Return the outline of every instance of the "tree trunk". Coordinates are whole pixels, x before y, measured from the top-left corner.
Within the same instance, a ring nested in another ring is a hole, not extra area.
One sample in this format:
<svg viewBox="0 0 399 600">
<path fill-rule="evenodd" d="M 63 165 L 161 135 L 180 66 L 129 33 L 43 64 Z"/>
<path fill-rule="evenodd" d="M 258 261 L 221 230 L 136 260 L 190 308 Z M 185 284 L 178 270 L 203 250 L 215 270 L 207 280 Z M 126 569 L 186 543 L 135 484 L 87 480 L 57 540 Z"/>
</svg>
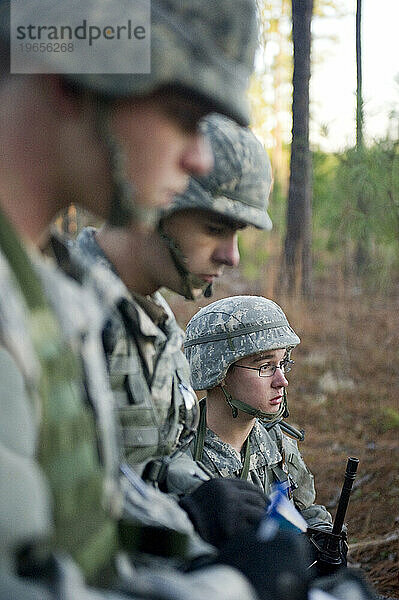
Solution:
<svg viewBox="0 0 399 600">
<path fill-rule="evenodd" d="M 288 291 L 291 295 L 299 289 L 304 296 L 310 296 L 312 291 L 312 262 L 311 251 L 312 203 L 311 160 L 309 146 L 309 91 L 311 40 L 311 24 L 313 5 L 313 0 L 292 0 L 292 31 L 294 52 L 293 95 L 292 113 L 293 117 L 289 191 L 287 211 L 287 228 L 284 251 L 285 277 L 287 284 Z"/>
<path fill-rule="evenodd" d="M 362 60 L 361 37 L 361 16 L 362 0 L 357 0 L 356 23 L 356 54 L 357 76 L 357 92 L 356 97 L 357 101 L 356 116 L 356 146 L 359 151 L 363 146 L 363 109 L 362 86 Z"/>
<path fill-rule="evenodd" d="M 356 60 L 357 72 L 356 113 L 356 138 L 357 160 L 362 162 L 363 148 L 363 126 L 364 122 L 362 88 L 362 58 L 361 35 L 361 18 L 362 0 L 357 0 L 356 21 Z M 357 245 L 355 253 L 355 261 L 356 271 L 358 275 L 362 275 L 365 271 L 368 265 L 370 260 L 369 241 L 367 232 L 365 230 L 364 237 L 357 240 Z M 361 191 L 359 190 L 357 200 L 357 210 L 367 218 L 367 208 Z"/>
</svg>

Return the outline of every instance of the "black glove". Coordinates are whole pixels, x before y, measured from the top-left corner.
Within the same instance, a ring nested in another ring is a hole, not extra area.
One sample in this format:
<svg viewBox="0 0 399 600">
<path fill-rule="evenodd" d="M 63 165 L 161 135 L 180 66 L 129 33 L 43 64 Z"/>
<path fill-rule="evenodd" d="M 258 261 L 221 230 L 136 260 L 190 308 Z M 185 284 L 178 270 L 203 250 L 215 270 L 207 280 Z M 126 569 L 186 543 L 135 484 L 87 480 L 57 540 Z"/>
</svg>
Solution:
<svg viewBox="0 0 399 600">
<path fill-rule="evenodd" d="M 225 547 L 221 548 L 217 562 L 235 567 L 245 575 L 252 584 L 261 600 L 306 600 L 310 580 L 307 568 L 309 564 L 309 547 L 306 539 L 301 535 L 281 530 L 273 539 L 266 541 L 257 540 L 256 535 L 240 534 L 228 542 Z"/>
<path fill-rule="evenodd" d="M 192 493 L 182 498 L 178 504 L 187 512 L 195 528 L 202 538 L 218 548 L 236 534 L 257 526 L 264 514 L 267 501 L 266 497 L 259 489 L 249 482 L 237 479 L 211 479 L 202 484 Z"/>
<path fill-rule="evenodd" d="M 342 531 L 338 536 L 328 531 L 309 528 L 307 533 L 313 552 L 313 558 L 312 563 L 316 562 L 311 569 L 312 576 L 317 577 L 321 577 L 333 574 L 343 567 L 347 566 L 347 556 L 348 548 L 346 532 Z"/>
</svg>

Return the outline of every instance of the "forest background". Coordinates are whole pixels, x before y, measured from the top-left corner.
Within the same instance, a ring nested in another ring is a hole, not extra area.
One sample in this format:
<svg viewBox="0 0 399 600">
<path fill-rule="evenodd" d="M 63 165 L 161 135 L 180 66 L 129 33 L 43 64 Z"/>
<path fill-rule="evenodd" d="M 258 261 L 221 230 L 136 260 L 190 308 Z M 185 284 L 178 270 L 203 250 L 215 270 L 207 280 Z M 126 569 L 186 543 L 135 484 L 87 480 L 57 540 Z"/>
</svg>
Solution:
<svg viewBox="0 0 399 600">
<path fill-rule="evenodd" d="M 399 13 L 399 0 L 257 0 L 261 26 L 256 68 L 249 93 L 252 107 L 251 128 L 264 144 L 272 163 L 274 180 L 269 209 L 274 229 L 266 234 L 252 228 L 240 233 L 241 266 L 221 279 L 212 299 L 190 304 L 172 293 L 164 292 L 183 328 L 199 307 L 226 295 L 259 294 L 279 302 L 302 341 L 294 353 L 295 365 L 289 384 L 290 423 L 307 430 L 300 450 L 315 476 L 318 502 L 326 505 L 334 515 L 348 455 L 361 459 L 347 517 L 351 564 L 361 567 L 379 593 L 399 599 L 399 281 L 399 101 L 391 92 L 381 99 L 382 77 L 390 78 L 391 90 L 399 91 L 399 64 L 392 68 L 399 55 L 397 28 Z M 300 77 L 299 102 L 309 115 L 297 118 L 300 135 L 309 136 L 298 148 L 308 155 L 294 162 L 295 133 L 292 129 L 293 70 L 292 9 L 297 12 L 297 35 L 303 35 L 302 25 L 309 20 L 309 41 L 297 40 L 297 55 L 309 46 L 310 89 L 304 76 Z M 368 45 L 375 34 L 380 39 L 380 56 L 371 56 L 380 67 L 365 84 L 366 93 L 363 97 L 359 50 L 367 57 Z M 87 216 L 71 207 L 58 224 L 72 235 L 87 222 Z M 372 6 L 384 12 L 379 23 L 367 24 L 368 37 L 362 39 L 362 4 Z M 333 55 L 345 56 L 338 69 L 331 68 Z"/>
</svg>

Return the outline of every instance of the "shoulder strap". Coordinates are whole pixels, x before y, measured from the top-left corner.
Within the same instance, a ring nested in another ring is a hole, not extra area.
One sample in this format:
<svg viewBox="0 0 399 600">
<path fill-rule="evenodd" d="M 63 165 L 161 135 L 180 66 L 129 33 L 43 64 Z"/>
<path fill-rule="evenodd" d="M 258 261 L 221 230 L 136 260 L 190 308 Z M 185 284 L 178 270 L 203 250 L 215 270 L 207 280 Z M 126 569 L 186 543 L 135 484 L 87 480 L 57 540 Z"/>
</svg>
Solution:
<svg viewBox="0 0 399 600">
<path fill-rule="evenodd" d="M 203 452 L 205 439 L 206 429 L 206 400 L 204 397 L 200 402 L 200 419 L 198 428 L 195 440 L 194 453 L 194 460 L 201 461 L 203 456 Z M 244 444 L 244 462 L 242 470 L 241 469 L 240 479 L 246 480 L 248 476 L 250 464 L 250 441 L 248 436 Z"/>
<path fill-rule="evenodd" d="M 32 265 L 20 240 L 11 226 L 3 212 L 0 209 L 0 247 L 4 254 L 10 266 L 24 296 L 26 303 L 30 310 L 41 309 L 47 308 L 47 304 L 40 281 Z"/>
<path fill-rule="evenodd" d="M 146 362 L 141 352 L 140 345 L 138 341 L 138 335 L 139 331 L 137 323 L 138 320 L 137 309 L 132 302 L 127 300 L 126 298 L 122 298 L 118 304 L 117 308 L 123 320 L 126 330 L 133 340 L 135 349 L 140 361 L 142 372 L 147 383 L 146 387 L 151 386 L 151 379 Z"/>
<path fill-rule="evenodd" d="M 194 460 L 198 461 L 202 461 L 206 429 L 206 400 L 204 397 L 200 402 L 200 417 L 199 424 L 195 440 L 194 453 Z"/>
<path fill-rule="evenodd" d="M 244 462 L 242 470 L 240 475 L 240 479 L 245 480 L 247 480 L 249 471 L 250 463 L 250 435 L 249 435 L 244 443 Z"/>
</svg>

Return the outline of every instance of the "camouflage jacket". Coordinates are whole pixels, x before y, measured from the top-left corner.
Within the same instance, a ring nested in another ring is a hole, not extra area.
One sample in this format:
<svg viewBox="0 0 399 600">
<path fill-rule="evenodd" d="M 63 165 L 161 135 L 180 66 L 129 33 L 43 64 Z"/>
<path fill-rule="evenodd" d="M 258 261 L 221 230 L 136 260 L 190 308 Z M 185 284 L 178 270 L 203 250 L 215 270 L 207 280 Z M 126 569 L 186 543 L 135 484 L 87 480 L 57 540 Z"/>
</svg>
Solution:
<svg viewBox="0 0 399 600">
<path fill-rule="evenodd" d="M 159 292 L 147 297 L 130 294 L 95 240 L 95 229 L 87 228 L 79 235 L 76 249 L 89 277 L 94 285 L 101 304 L 109 308 L 109 316 L 103 336 L 109 368 L 112 389 L 120 420 L 124 458 L 141 476 L 148 461 L 170 455 L 184 438 L 186 430 L 198 409 L 196 396 L 189 382 L 189 367 L 181 348 L 184 335 L 166 301 Z"/>
<path fill-rule="evenodd" d="M 331 527 L 332 520 L 331 516 L 324 506 L 314 504 L 315 498 L 314 477 L 307 467 L 298 449 L 297 442 L 285 435 L 277 424 L 268 431 L 257 419 L 249 437 L 250 447 L 250 461 L 248 479 L 261 488 L 266 494 L 270 493 L 272 484 L 277 481 L 281 482 L 289 480 L 292 497 L 292 501 L 310 526 L 315 527 Z M 211 430 L 207 427 L 201 461 L 213 477 L 240 477 L 244 461 L 243 455 L 236 450 L 229 444 L 224 442 Z M 184 488 L 186 493 L 191 491 L 199 484 L 191 477 L 187 476 L 187 466 L 184 470 L 187 459 L 177 459 L 168 474 L 168 485 L 171 493 L 182 492 Z M 186 453 L 192 458 L 194 454 L 194 441 Z M 183 472 L 179 478 L 179 471 Z"/>
<path fill-rule="evenodd" d="M 172 498 L 145 484 L 140 478 L 146 465 L 147 480 L 156 483 L 158 473 L 163 467 L 163 461 L 153 461 L 158 457 L 167 457 L 177 448 L 184 426 L 184 417 L 191 411 L 185 406 L 196 397 L 189 383 L 188 364 L 181 350 L 183 334 L 164 298 L 158 292 L 149 298 L 138 298 L 131 295 L 96 242 L 93 228 L 86 228 L 79 236 L 75 255 L 86 274 L 86 281 L 95 289 L 100 301 L 108 310 L 109 317 L 106 322 L 103 336 L 115 405 L 119 416 L 121 452 L 120 457 L 124 474 L 130 474 L 130 478 L 122 475 L 122 486 L 125 492 L 124 513 L 128 519 L 145 525 L 164 526 L 188 535 L 190 556 L 213 553 L 213 549 L 197 536 L 187 515 Z M 200 470 L 194 463 L 193 477 Z"/>
</svg>

